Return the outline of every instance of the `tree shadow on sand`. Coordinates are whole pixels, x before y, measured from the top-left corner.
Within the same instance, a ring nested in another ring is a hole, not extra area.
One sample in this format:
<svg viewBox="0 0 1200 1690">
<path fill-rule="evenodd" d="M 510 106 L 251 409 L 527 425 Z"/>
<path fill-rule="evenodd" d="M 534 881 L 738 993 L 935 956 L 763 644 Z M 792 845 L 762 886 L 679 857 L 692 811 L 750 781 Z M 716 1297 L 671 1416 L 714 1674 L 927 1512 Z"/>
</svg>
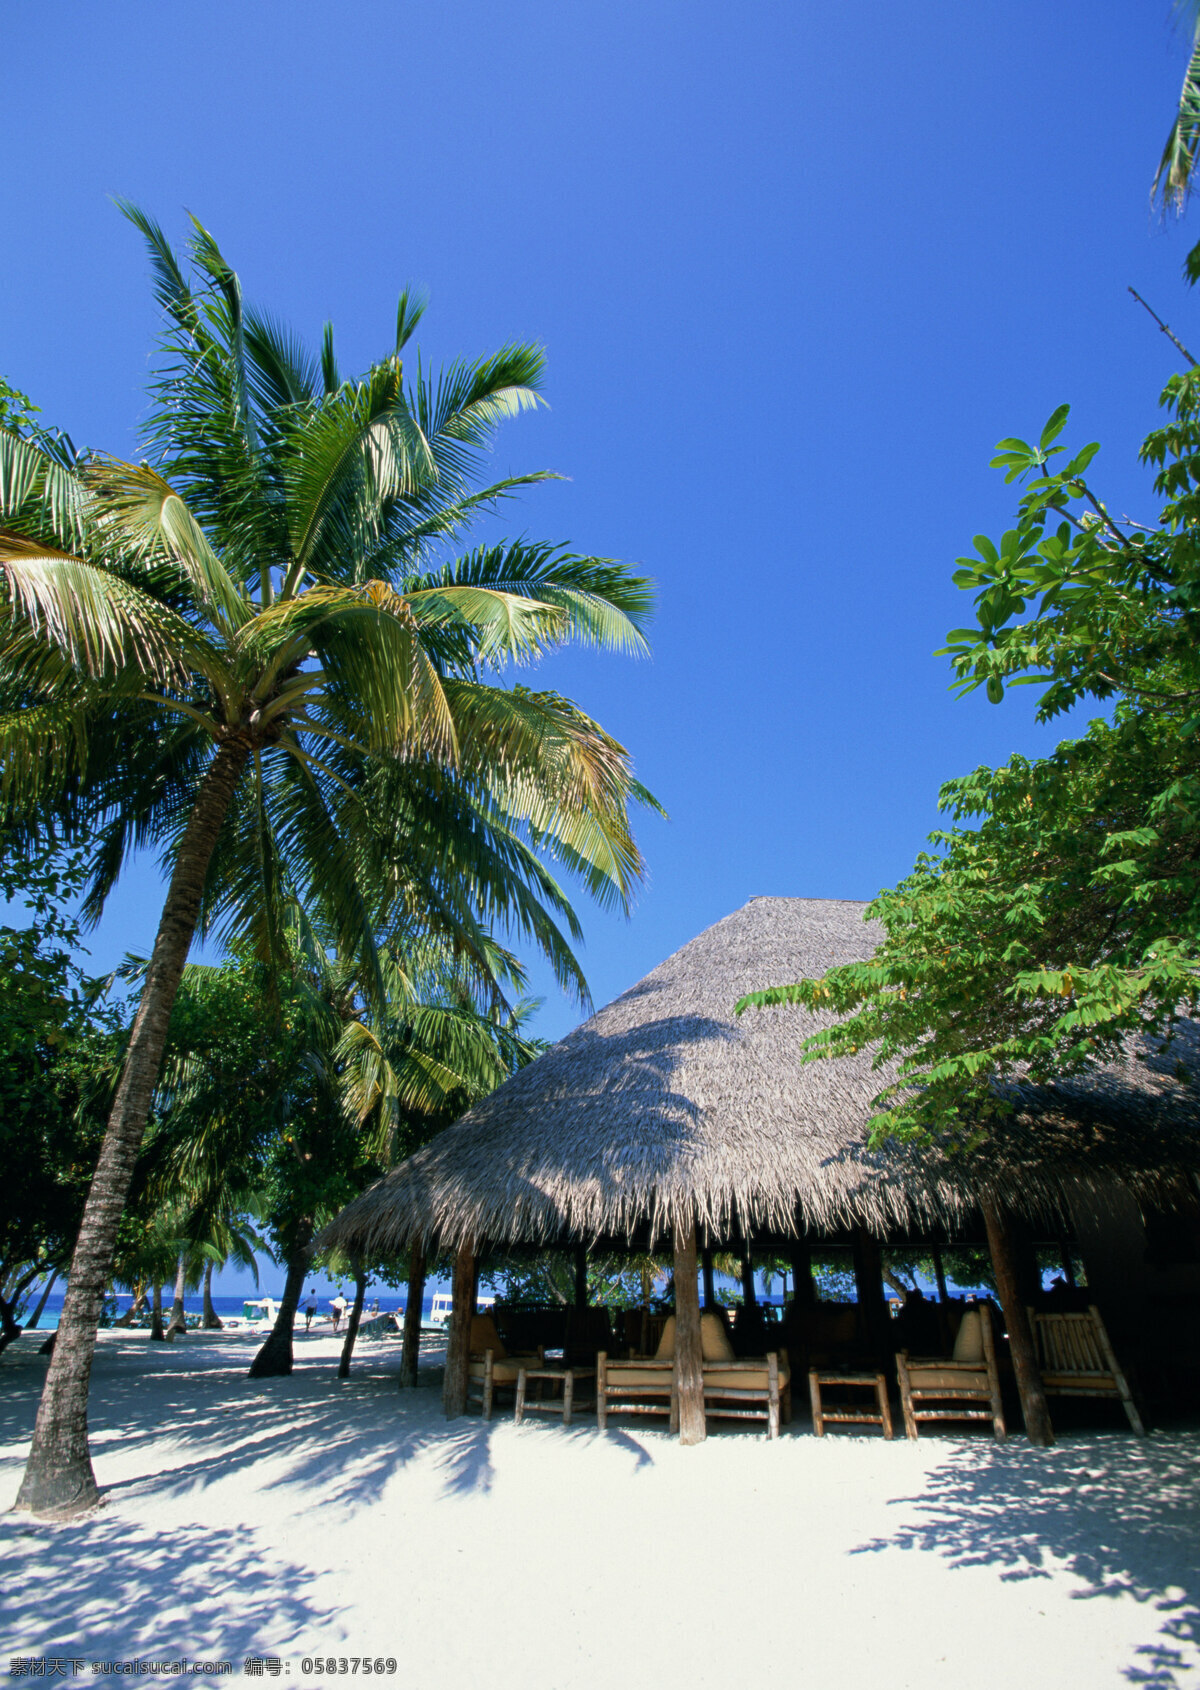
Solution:
<svg viewBox="0 0 1200 1690">
<path fill-rule="evenodd" d="M 1192 1683 L 1200 1638 L 1200 1433 L 1155 1434 L 1145 1442 L 1120 1435 L 1073 1438 L 1050 1451 L 1034 1451 L 1023 1441 L 999 1446 L 972 1440 L 931 1473 L 924 1493 L 899 1500 L 917 1516 L 893 1535 L 860 1545 L 857 1554 L 901 1547 L 941 1555 L 957 1566 L 1000 1568 L 1005 1580 L 1047 1579 L 1053 1565 L 1084 1581 L 1076 1599 L 1134 1597 L 1163 1616 L 1157 1640 L 1139 1649 L 1123 1674 L 1133 1684 L 1176 1690 Z"/>
<path fill-rule="evenodd" d="M 0 1521 L 0 1551 L 6 1568 L 0 1610 L 7 1654 L 92 1659 L 229 1659 L 240 1676 L 245 1656 L 278 1653 L 280 1637 L 328 1635 L 334 1615 L 308 1595 L 314 1575 L 272 1551 L 268 1557 L 250 1527 L 233 1526 L 219 1531 L 194 1525 L 159 1531 L 103 1509 L 87 1520 L 70 1526 L 43 1527 L 13 1514 Z"/>
<path fill-rule="evenodd" d="M 178 1496 L 255 1469 L 254 1487 L 269 1491 L 288 1487 L 304 1500 L 328 1508 L 350 1509 L 376 1502 L 392 1476 L 419 1459 L 428 1458 L 448 1496 L 487 1492 L 493 1484 L 492 1440 L 509 1417 L 486 1423 L 472 1414 L 447 1423 L 440 1404 L 440 1370 L 427 1370 L 428 1383 L 415 1390 L 398 1391 L 399 1347 L 370 1351 L 355 1363 L 356 1371 L 347 1382 L 335 1379 L 336 1363 L 299 1364 L 292 1376 L 251 1382 L 237 1366 L 214 1370 L 212 1356 L 185 1352 L 164 1358 L 141 1345 L 141 1354 L 122 1355 L 98 1394 L 90 1416 L 92 1446 L 102 1490 L 111 1499 Z M 28 1389 L 0 1396 L 0 1443 L 21 1444 L 30 1436 L 43 1370 L 30 1355 Z M 105 1478 L 103 1457 L 107 1448 L 120 1448 L 124 1464 L 144 1451 L 136 1477 Z M 147 1402 L 147 1361 L 154 1369 L 153 1409 Z M 634 1440 L 627 1441 L 640 1466 L 650 1459 Z M 577 1435 L 597 1435 L 581 1426 Z"/>
</svg>

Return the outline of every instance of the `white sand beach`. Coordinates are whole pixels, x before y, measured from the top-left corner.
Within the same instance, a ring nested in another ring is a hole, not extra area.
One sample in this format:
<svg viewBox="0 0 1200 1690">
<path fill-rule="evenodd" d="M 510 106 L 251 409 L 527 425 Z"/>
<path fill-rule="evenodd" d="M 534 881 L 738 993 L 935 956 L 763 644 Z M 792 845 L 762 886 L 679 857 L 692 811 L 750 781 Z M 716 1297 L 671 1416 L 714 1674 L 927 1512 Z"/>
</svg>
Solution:
<svg viewBox="0 0 1200 1690">
<path fill-rule="evenodd" d="M 303 1670 L 304 1657 L 395 1657 L 395 1685 L 591 1690 L 818 1684 L 844 1690 L 1098 1690 L 1127 1685 L 1182 1686 L 1200 1682 L 1200 1432 L 1157 1432 L 1144 1443 L 1120 1431 L 1069 1436 L 1051 1453 L 980 1437 L 907 1441 L 835 1434 L 816 1440 L 803 1415 L 777 1443 L 729 1426 L 693 1450 L 638 1421 L 601 1437 L 590 1414 L 569 1430 L 546 1418 L 515 1428 L 507 1408 L 492 1422 L 443 1420 L 437 1389 L 397 1393 L 398 1346 L 361 1345 L 351 1380 L 337 1384 L 335 1338 L 300 1339 L 292 1378 L 258 1383 L 244 1377 L 254 1339 L 229 1333 L 152 1346 L 144 1334 L 103 1332 L 96 1359 L 91 1417 L 93 1451 L 107 1506 L 83 1523 L 48 1527 L 9 1512 L 0 1517 L 4 1654 L 97 1660 L 232 1659 L 240 1683 L 246 1657 L 279 1656 L 292 1683 L 326 1682 Z M 14 1499 L 45 1364 L 30 1333 L 0 1357 L 0 1501 Z"/>
</svg>

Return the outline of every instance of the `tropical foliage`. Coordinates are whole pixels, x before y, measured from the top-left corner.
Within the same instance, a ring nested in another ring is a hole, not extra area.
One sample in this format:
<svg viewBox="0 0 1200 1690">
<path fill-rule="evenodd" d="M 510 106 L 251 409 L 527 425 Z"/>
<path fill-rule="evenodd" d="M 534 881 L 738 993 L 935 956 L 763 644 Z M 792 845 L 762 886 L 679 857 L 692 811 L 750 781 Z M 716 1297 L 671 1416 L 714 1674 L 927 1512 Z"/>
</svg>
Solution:
<svg viewBox="0 0 1200 1690">
<path fill-rule="evenodd" d="M 77 961 L 80 935 L 70 907 L 84 870 L 78 856 L 49 845 L 33 851 L 0 850 L 0 898 L 13 905 L 13 923 L 0 926 L 0 1166 L 0 1347 L 16 1332 L 22 1303 L 35 1281 L 64 1268 L 78 1227 L 120 1055 L 122 1031 L 117 1007 L 105 995 L 105 982 L 86 977 Z"/>
<path fill-rule="evenodd" d="M 1086 699 L 1102 701 L 1111 713 L 1044 759 L 1020 759 L 947 783 L 940 800 L 951 821 L 901 885 L 881 893 L 868 910 L 886 934 L 875 959 L 745 999 L 738 1009 L 786 1001 L 842 1016 L 809 1043 L 814 1058 L 873 1046 L 879 1065 L 896 1063 L 895 1078 L 881 1090 L 875 1133 L 974 1132 L 1012 1108 L 1011 1081 L 1045 1081 L 1111 1057 L 1132 1031 L 1169 1040 L 1178 1017 L 1200 999 L 1200 639 L 1200 376 L 1194 369 L 1171 380 L 1163 397 L 1169 420 L 1149 435 L 1141 450 L 1164 504 L 1155 524 L 1115 518 L 1088 475 L 1096 444 L 1068 454 L 1058 443 L 1068 421 L 1065 407 L 1056 412 L 1036 443 L 1004 439 L 992 463 L 1024 488 L 1014 524 L 997 542 L 978 536 L 974 555 L 960 559 L 956 583 L 974 594 L 975 622 L 952 633 L 947 648 L 960 693 L 982 687 L 996 703 L 1014 683 L 1040 688 L 1039 716 L 1046 721 Z"/>
<path fill-rule="evenodd" d="M 329 328 L 315 356 L 270 317 L 245 307 L 239 280 L 208 231 L 193 224 L 190 275 L 151 218 L 125 207 L 146 240 L 166 325 L 140 463 L 126 463 L 29 427 L 0 429 L 0 794 L 12 826 L 31 839 L 49 823 L 90 846 L 86 916 L 97 915 L 132 851 L 157 850 L 171 881 L 78 1243 L 22 1504 L 76 1509 L 95 1497 L 84 1445 L 86 1382 L 95 1325 L 191 939 L 197 929 L 244 941 L 276 970 L 289 962 L 284 911 L 303 910 L 378 1009 L 387 999 L 378 943 L 417 932 L 446 947 L 480 989 L 493 982 L 497 927 L 541 949 L 565 984 L 587 995 L 570 943 L 580 930 L 554 862 L 603 902 L 627 905 L 643 868 L 628 819 L 630 802 L 647 801 L 625 750 L 568 699 L 501 683 L 500 672 L 571 640 L 626 652 L 643 651 L 650 587 L 622 565 L 520 540 L 457 549 L 474 520 L 544 473 L 478 483 L 497 424 L 535 406 L 544 363 L 538 348 L 519 344 L 443 372 L 406 374 L 402 355 L 424 306 L 403 293 L 388 354 L 358 378 L 342 377 Z"/>
</svg>

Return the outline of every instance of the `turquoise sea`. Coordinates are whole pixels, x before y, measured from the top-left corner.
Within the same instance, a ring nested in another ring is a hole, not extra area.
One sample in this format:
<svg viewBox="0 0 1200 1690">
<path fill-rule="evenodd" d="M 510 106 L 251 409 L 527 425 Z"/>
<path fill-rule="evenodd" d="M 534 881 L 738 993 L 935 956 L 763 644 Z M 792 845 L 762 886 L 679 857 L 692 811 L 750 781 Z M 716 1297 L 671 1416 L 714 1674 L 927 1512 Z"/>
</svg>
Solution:
<svg viewBox="0 0 1200 1690">
<path fill-rule="evenodd" d="M 56 1329 L 63 1302 L 63 1295 L 56 1287 L 49 1298 L 39 1320 L 38 1329 L 48 1332 Z M 244 1300 L 241 1296 L 213 1295 L 213 1305 L 219 1317 L 242 1317 Z M 403 1293 L 389 1291 L 379 1298 L 379 1312 L 390 1312 L 404 1307 Z M 200 1315 L 203 1300 L 199 1293 L 189 1293 L 185 1298 L 185 1314 Z M 123 1313 L 129 1306 L 131 1299 L 127 1293 L 118 1293 L 118 1313 Z M 328 1300 L 318 1297 L 318 1313 L 324 1317 L 330 1313 Z M 30 1302 L 22 1318 L 23 1322 L 31 1318 L 37 1301 L 36 1295 Z M 423 1316 L 428 1316 L 432 1306 L 432 1294 L 426 1294 L 423 1303 Z M 172 1299 L 170 1290 L 164 1289 L 164 1312 L 168 1317 Z M 376 1294 L 372 1291 L 368 1293 L 365 1307 L 369 1310 Z"/>
</svg>

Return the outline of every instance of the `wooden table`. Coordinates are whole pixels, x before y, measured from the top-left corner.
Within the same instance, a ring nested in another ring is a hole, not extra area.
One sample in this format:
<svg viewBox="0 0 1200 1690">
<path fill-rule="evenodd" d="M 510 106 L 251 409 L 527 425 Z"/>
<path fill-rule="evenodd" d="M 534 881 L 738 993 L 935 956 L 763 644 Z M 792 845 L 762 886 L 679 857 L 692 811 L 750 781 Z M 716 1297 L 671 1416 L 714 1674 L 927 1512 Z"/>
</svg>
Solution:
<svg viewBox="0 0 1200 1690">
<path fill-rule="evenodd" d="M 574 1396 L 575 1381 L 595 1377 L 595 1369 L 552 1364 L 532 1368 L 520 1367 L 518 1374 L 514 1421 L 519 1426 L 526 1412 L 555 1414 L 560 1412 L 560 1403 L 553 1399 L 549 1401 L 527 1400 L 527 1384 L 528 1380 L 553 1381 L 562 1384 L 561 1415 L 563 1426 L 570 1426 Z"/>
<path fill-rule="evenodd" d="M 893 1427 L 886 1378 L 884 1372 L 859 1372 L 810 1369 L 809 1378 L 814 1428 L 817 1436 L 824 1436 L 826 1422 L 832 1422 L 880 1425 L 887 1440 L 893 1438 Z M 857 1408 L 842 1405 L 828 1409 L 822 1406 L 821 1388 L 827 1385 L 848 1385 L 873 1390 L 876 1403 L 870 1407 L 864 1403 Z"/>
</svg>

